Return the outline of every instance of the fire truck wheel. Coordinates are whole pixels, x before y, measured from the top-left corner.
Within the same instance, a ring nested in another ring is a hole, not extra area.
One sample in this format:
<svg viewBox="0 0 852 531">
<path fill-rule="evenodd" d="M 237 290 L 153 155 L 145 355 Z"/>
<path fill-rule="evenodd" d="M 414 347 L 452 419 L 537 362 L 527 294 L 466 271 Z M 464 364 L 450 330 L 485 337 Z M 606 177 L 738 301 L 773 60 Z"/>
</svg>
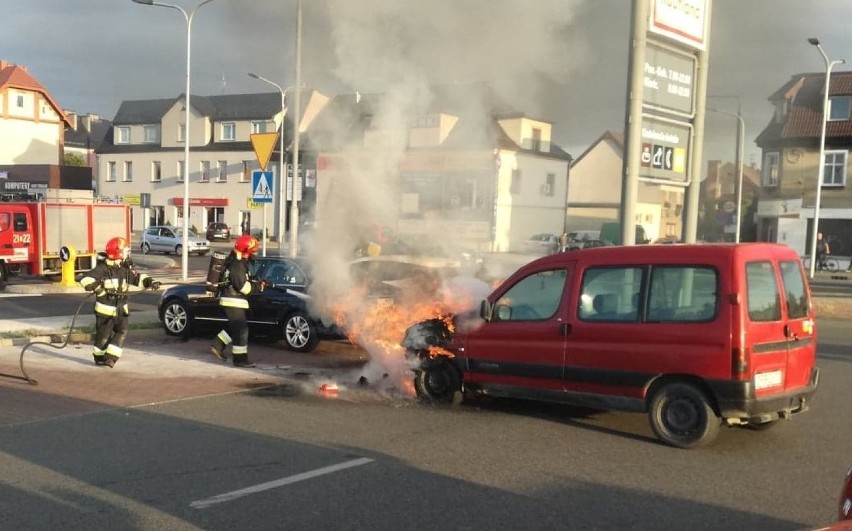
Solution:
<svg viewBox="0 0 852 531">
<path fill-rule="evenodd" d="M 461 378 L 458 370 L 445 360 L 432 360 L 424 363 L 420 368 L 415 371 L 414 386 L 417 395 L 422 401 L 441 403 L 448 403 L 452 401 L 455 394 L 461 390 Z"/>
<path fill-rule="evenodd" d="M 189 337 L 191 330 L 191 317 L 186 307 L 184 302 L 176 298 L 172 298 L 164 303 L 161 317 L 161 321 L 165 331 L 168 335 L 180 337 Z"/>
<path fill-rule="evenodd" d="M 0 263 L 0 290 L 1 290 L 5 289 L 8 278 L 8 274 L 7 272 L 4 264 Z"/>
<path fill-rule="evenodd" d="M 289 350 L 306 353 L 312 351 L 317 347 L 319 340 L 317 329 L 306 313 L 300 312 L 295 312 L 287 317 L 283 325 L 283 338 L 286 343 Z"/>
</svg>

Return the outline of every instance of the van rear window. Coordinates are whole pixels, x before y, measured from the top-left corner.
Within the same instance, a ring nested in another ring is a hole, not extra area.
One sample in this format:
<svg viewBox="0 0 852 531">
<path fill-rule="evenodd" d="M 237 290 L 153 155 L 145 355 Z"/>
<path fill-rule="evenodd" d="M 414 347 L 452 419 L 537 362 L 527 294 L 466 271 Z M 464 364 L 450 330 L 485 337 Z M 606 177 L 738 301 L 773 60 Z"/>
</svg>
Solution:
<svg viewBox="0 0 852 531">
<path fill-rule="evenodd" d="M 807 317 L 809 308 L 808 296 L 802 269 L 799 261 L 783 261 L 779 263 L 786 300 L 788 318 L 794 319 Z"/>
<path fill-rule="evenodd" d="M 772 263 L 768 261 L 746 263 L 747 305 L 750 320 L 756 322 L 779 321 L 781 317 L 780 295 Z"/>
<path fill-rule="evenodd" d="M 717 309 L 718 293 L 717 273 L 714 269 L 707 267 L 677 266 L 655 266 L 652 271 L 650 284 L 647 320 L 653 322 L 699 322 L 711 320 L 715 317 Z"/>
</svg>

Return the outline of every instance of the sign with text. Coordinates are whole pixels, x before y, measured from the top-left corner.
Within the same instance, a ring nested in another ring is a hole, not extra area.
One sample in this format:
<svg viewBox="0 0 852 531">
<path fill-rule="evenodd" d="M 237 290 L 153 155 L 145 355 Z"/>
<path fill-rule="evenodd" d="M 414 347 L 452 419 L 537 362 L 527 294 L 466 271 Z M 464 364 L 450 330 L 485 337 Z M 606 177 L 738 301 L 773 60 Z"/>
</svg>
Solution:
<svg viewBox="0 0 852 531">
<path fill-rule="evenodd" d="M 706 50 L 706 40 L 709 12 L 709 0 L 651 0 L 649 31 L 658 34 L 700 50 Z"/>
<path fill-rule="evenodd" d="M 665 120 L 647 115 L 643 115 L 641 127 L 641 153 L 639 175 L 640 179 L 662 182 L 687 184 L 687 166 L 692 127 L 687 123 Z"/>
<path fill-rule="evenodd" d="M 646 48 L 643 83 L 643 104 L 655 109 L 672 111 L 690 116 L 694 116 L 694 84 L 697 62 L 695 57 L 676 52 L 666 48 L 656 46 L 649 42 Z"/>
</svg>

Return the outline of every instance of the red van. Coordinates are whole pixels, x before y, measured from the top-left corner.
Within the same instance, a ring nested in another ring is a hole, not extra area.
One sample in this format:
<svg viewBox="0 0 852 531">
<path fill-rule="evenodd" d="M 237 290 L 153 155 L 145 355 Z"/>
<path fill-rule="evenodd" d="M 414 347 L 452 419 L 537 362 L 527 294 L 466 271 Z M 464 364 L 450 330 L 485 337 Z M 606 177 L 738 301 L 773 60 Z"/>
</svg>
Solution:
<svg viewBox="0 0 852 531">
<path fill-rule="evenodd" d="M 647 412 L 654 432 L 664 443 L 683 448 L 697 447 L 713 441 L 722 423 L 762 430 L 807 409 L 818 383 L 819 369 L 815 366 L 816 330 L 809 288 L 799 256 L 787 246 L 765 243 L 740 244 L 601 247 L 542 257 L 520 268 L 482 302 L 479 315 L 455 316 L 451 323 L 437 319 L 410 327 L 402 344 L 410 356 L 420 358 L 414 384 L 419 397 L 437 401 L 448 400 L 471 393 L 567 403 L 608 410 Z"/>
</svg>

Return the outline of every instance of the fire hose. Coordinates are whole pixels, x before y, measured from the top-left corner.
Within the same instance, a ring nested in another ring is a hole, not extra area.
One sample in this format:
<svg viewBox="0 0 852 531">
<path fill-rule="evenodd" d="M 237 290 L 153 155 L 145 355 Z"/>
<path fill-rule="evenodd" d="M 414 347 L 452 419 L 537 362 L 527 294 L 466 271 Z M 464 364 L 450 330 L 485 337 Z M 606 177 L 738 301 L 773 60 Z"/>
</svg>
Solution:
<svg viewBox="0 0 852 531">
<path fill-rule="evenodd" d="M 14 377 L 26 380 L 30 385 L 38 385 L 38 381 L 27 374 L 24 362 L 24 356 L 28 348 L 37 345 L 43 345 L 58 349 L 62 349 L 67 346 L 74 329 L 75 323 L 80 312 L 86 302 L 94 293 L 89 292 L 77 308 L 72 317 L 68 332 L 61 343 L 57 343 L 48 341 L 34 340 L 29 341 L 22 349 L 20 354 L 19 363 L 20 368 L 23 378 L 15 376 Z M 145 288 L 136 292 L 129 292 L 125 294 L 128 298 L 136 294 L 146 291 Z"/>
</svg>

